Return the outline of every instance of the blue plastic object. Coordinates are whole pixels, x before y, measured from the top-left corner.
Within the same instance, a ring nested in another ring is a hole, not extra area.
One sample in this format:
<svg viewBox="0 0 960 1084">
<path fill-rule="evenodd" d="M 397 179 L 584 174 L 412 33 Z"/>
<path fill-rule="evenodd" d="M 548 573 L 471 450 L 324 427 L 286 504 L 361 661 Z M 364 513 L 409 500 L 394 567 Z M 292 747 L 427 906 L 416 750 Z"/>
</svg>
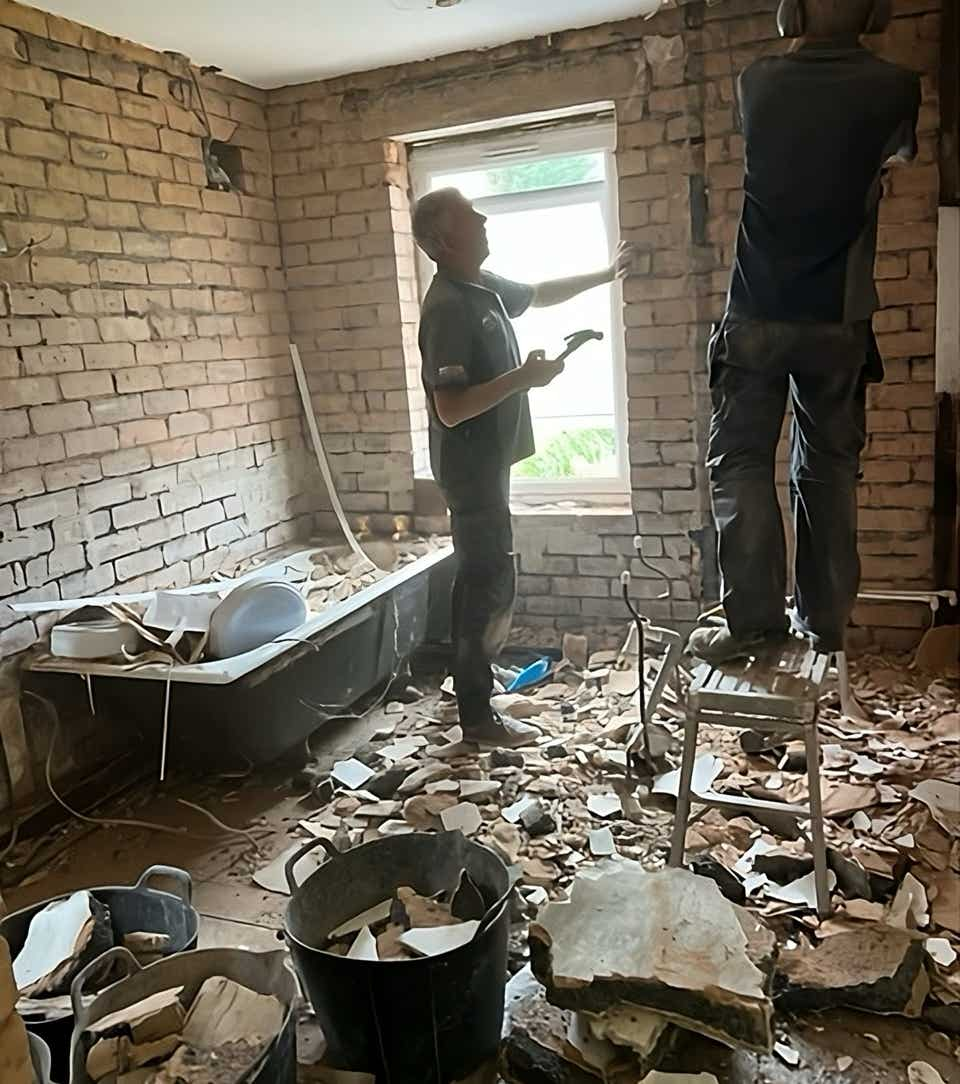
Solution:
<svg viewBox="0 0 960 1084">
<path fill-rule="evenodd" d="M 550 658 L 542 657 L 523 669 L 507 688 L 507 692 L 515 692 L 539 683 L 551 672 L 552 664 Z"/>
</svg>

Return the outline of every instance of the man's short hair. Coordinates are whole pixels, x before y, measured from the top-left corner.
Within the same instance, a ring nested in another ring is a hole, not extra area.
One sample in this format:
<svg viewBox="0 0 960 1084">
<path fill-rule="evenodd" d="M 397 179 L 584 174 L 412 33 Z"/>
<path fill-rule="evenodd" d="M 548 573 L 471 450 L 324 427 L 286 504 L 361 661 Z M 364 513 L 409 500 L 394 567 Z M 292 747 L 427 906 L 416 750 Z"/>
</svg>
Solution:
<svg viewBox="0 0 960 1084">
<path fill-rule="evenodd" d="M 864 32 L 875 0 L 802 0 L 806 15 L 805 26 L 806 33 L 821 37 L 827 37 L 835 35 L 859 34 Z"/>
<path fill-rule="evenodd" d="M 435 261 L 444 241 L 444 235 L 449 219 L 451 204 L 455 199 L 462 198 L 456 188 L 444 188 L 426 194 L 417 202 L 412 215 L 412 227 L 414 238 L 423 251 Z"/>
</svg>

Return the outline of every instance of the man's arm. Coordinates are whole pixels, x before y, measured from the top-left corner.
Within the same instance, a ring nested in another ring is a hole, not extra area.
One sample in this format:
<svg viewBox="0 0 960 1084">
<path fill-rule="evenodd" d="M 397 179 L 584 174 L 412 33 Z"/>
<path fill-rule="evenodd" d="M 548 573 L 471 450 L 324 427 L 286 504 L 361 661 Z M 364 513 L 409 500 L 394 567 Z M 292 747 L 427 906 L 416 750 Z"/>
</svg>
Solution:
<svg viewBox="0 0 960 1084">
<path fill-rule="evenodd" d="M 547 359 L 542 351 L 537 350 L 529 355 L 524 365 L 481 384 L 457 387 L 450 386 L 434 388 L 432 394 L 437 416 L 444 426 L 451 428 L 489 411 L 516 393 L 547 385 L 565 369 L 563 362 Z"/>
<path fill-rule="evenodd" d="M 538 308 L 554 306 L 567 301 L 590 289 L 626 276 L 632 269 L 636 253 L 633 245 L 622 241 L 618 248 L 615 260 L 609 267 L 596 272 L 543 282 L 535 286 L 531 305 Z"/>
</svg>

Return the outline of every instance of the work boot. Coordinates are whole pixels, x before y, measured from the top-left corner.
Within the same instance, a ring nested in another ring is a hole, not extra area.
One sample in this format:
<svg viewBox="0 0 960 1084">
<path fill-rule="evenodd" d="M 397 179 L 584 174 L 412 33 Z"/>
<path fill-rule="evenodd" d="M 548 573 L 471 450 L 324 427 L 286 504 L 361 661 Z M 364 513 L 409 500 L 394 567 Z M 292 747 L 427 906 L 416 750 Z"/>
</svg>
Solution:
<svg viewBox="0 0 960 1084">
<path fill-rule="evenodd" d="M 725 623 L 721 625 L 695 629 L 690 637 L 687 646 L 689 652 L 702 660 L 715 665 L 743 658 L 749 658 L 773 643 L 784 639 L 787 634 L 786 630 L 779 630 L 758 634 L 742 639 L 735 637 Z"/>
<path fill-rule="evenodd" d="M 514 749 L 534 745 L 542 735 L 542 731 L 534 726 L 496 713 L 485 722 L 470 726 L 462 723 L 463 740 L 485 746 Z"/>
</svg>

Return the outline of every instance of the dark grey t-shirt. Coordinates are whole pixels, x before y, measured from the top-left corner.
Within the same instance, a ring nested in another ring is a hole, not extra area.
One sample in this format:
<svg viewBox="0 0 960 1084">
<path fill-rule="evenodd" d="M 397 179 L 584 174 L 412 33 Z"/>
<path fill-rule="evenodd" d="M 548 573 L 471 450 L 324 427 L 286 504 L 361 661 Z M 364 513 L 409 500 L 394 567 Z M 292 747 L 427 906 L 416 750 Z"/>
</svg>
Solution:
<svg viewBox="0 0 960 1084">
<path fill-rule="evenodd" d="M 502 475 L 512 464 L 534 453 L 533 433 L 527 394 L 516 394 L 484 414 L 449 429 L 440 422 L 433 405 L 433 390 L 445 387 L 465 387 L 487 382 L 519 366 L 522 360 L 511 320 L 523 314 L 533 300 L 534 288 L 482 271 L 480 284 L 460 281 L 440 271 L 436 274 L 423 301 L 419 335 L 423 383 L 429 407 L 431 463 L 435 479 L 450 499 L 485 504 L 503 490 Z"/>
<path fill-rule="evenodd" d="M 744 317 L 791 322 L 853 322 L 870 319 L 878 304 L 873 275 L 882 167 L 891 156 L 913 157 L 916 152 L 916 126 L 921 96 L 919 76 L 878 58 L 865 49 L 818 44 L 803 47 L 788 55 L 761 59 L 744 71 L 739 82 L 740 107 L 745 143 L 744 203 L 729 297 L 729 310 Z"/>
</svg>

